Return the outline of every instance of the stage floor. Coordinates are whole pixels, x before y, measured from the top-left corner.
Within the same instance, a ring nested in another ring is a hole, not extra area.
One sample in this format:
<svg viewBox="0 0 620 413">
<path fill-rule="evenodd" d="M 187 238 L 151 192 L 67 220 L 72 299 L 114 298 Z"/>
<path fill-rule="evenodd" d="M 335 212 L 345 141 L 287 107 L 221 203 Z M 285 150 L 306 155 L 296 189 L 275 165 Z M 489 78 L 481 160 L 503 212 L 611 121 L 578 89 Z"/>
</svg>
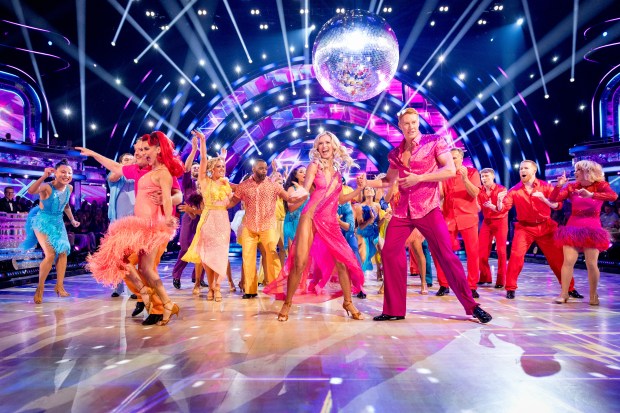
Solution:
<svg viewBox="0 0 620 413">
<path fill-rule="evenodd" d="M 136 411 L 297 412 L 620 412 L 620 330 L 619 275 L 601 274 L 600 307 L 589 307 L 586 272 L 576 269 L 576 288 L 587 297 L 564 305 L 551 304 L 560 289 L 547 265 L 525 264 L 516 300 L 506 300 L 504 291 L 481 286 L 479 303 L 495 317 L 485 326 L 466 316 L 454 295 L 435 297 L 436 283 L 428 296 L 419 295 L 419 280 L 410 277 L 407 318 L 403 321 L 373 322 L 371 316 L 381 314 L 382 301 L 374 276 L 367 281 L 368 299 L 353 301 L 367 319 L 358 321 L 346 318 L 339 299 L 322 304 L 293 305 L 289 321 L 283 324 L 275 319 L 281 303 L 259 293 L 258 299 L 244 300 L 223 285 L 224 301 L 216 303 L 193 297 L 187 268 L 180 291 L 172 288 L 170 274 L 173 262 L 163 262 L 160 268 L 166 287 L 182 311 L 168 326 L 141 326 L 142 317 L 130 318 L 136 302 L 127 297 L 111 298 L 109 290 L 97 285 L 89 275 L 68 278 L 65 287 L 73 296 L 64 299 L 53 296 L 53 282 L 47 284 L 43 305 L 33 305 L 34 285 L 0 290 L 0 393 L 2 412 L 132 412 Z M 238 279 L 240 261 L 233 260 L 233 278 Z"/>
</svg>

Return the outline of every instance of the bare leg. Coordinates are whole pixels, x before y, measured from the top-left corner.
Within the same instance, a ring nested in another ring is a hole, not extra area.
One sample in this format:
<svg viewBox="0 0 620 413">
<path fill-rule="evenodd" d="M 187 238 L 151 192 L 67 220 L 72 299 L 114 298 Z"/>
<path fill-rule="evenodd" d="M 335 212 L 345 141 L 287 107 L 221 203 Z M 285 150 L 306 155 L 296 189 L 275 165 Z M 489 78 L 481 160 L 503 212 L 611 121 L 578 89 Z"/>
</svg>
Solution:
<svg viewBox="0 0 620 413">
<path fill-rule="evenodd" d="M 362 320 L 363 317 L 357 308 L 353 305 L 352 301 L 351 290 L 351 283 L 349 275 L 347 270 L 343 263 L 337 262 L 336 267 L 338 273 L 340 285 L 343 292 L 343 307 L 347 313 L 347 314 L 351 313 L 352 318 L 358 320 Z"/>
<path fill-rule="evenodd" d="M 303 270 L 304 270 L 308 261 L 309 250 L 313 240 L 312 221 L 309 215 L 302 215 L 300 219 L 296 235 L 296 247 L 293 267 L 289 274 L 287 281 L 287 288 L 286 299 L 278 316 L 278 321 L 287 321 L 288 315 L 294 294 L 300 282 Z M 349 298 L 350 296 L 350 282 L 349 284 Z"/>
<path fill-rule="evenodd" d="M 600 272 L 598 266 L 598 262 L 599 250 L 589 248 L 584 250 L 585 259 L 588 272 L 588 276 L 590 297 L 590 305 L 599 305 L 599 301 L 597 291 L 597 289 L 600 277 Z"/>
<path fill-rule="evenodd" d="M 220 292 L 219 274 L 215 273 L 211 268 L 203 264 L 210 288 L 209 293 L 213 298 L 216 302 L 220 302 L 222 299 L 221 290 Z"/>
<path fill-rule="evenodd" d="M 202 263 L 196 263 L 194 269 L 194 277 L 195 283 L 192 294 L 195 295 L 199 295 L 201 290 L 202 267 Z M 210 285 L 210 282 L 207 283 Z"/>
<path fill-rule="evenodd" d="M 67 263 L 67 253 L 58 254 L 58 258 L 56 263 L 57 283 L 56 281 L 55 291 L 57 295 L 63 297 L 67 297 L 71 295 L 64 289 L 64 280 L 66 271 Z"/>
<path fill-rule="evenodd" d="M 155 249 L 148 254 L 140 255 L 139 259 L 140 261 L 139 266 L 143 275 L 149 284 L 155 291 L 164 304 L 168 303 L 170 299 L 156 270 L 154 265 L 159 251 Z"/>
<path fill-rule="evenodd" d="M 44 257 L 40 264 L 39 269 L 39 279 L 37 288 L 35 293 L 34 300 L 34 304 L 40 304 L 42 300 L 45 282 L 53 265 L 55 256 L 55 251 L 52 246 L 48 244 L 48 240 L 47 236 L 37 231 L 34 231 L 37 239 L 42 248 L 44 253 Z"/>
<path fill-rule="evenodd" d="M 227 277 L 229 282 L 230 290 L 230 291 L 235 292 L 236 290 L 234 282 L 232 278 L 232 275 L 230 261 L 229 259 L 227 266 Z"/>
<path fill-rule="evenodd" d="M 573 275 L 574 266 L 578 258 L 578 250 L 570 246 L 565 245 L 563 248 L 564 259 L 563 264 L 561 270 L 561 295 L 554 301 L 557 303 L 562 303 L 568 301 L 568 292 L 569 288 Z"/>
</svg>

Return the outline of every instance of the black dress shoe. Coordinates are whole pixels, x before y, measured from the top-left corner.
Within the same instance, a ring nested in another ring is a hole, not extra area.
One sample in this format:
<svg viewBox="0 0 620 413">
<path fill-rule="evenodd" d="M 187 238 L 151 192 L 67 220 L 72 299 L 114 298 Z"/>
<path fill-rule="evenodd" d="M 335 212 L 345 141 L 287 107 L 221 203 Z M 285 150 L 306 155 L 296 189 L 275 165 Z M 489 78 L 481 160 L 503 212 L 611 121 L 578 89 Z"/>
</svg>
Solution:
<svg viewBox="0 0 620 413">
<path fill-rule="evenodd" d="M 138 298 L 136 294 L 131 294 L 130 297 L 132 299 L 136 299 Z"/>
<path fill-rule="evenodd" d="M 478 298 L 480 297 L 479 294 L 476 289 L 472 289 L 471 291 L 473 299 L 474 298 Z"/>
<path fill-rule="evenodd" d="M 361 291 L 355 296 L 360 299 L 364 299 L 368 296 L 362 291 Z"/>
<path fill-rule="evenodd" d="M 405 319 L 405 316 L 393 316 L 385 314 L 381 314 L 381 315 L 373 317 L 373 320 L 376 321 L 386 321 L 401 320 Z"/>
<path fill-rule="evenodd" d="M 504 285 L 500 284 L 496 284 L 494 287 L 494 288 L 499 289 L 504 288 Z"/>
<path fill-rule="evenodd" d="M 134 310 L 132 313 L 132 317 L 134 317 L 140 314 L 144 310 L 145 306 L 143 302 L 137 302 Z"/>
<path fill-rule="evenodd" d="M 409 276 L 414 277 L 418 277 L 421 275 L 417 273 L 410 273 Z"/>
<path fill-rule="evenodd" d="M 203 280 L 200 281 L 200 286 L 204 288 L 207 288 L 208 286 L 208 284 Z"/>
<path fill-rule="evenodd" d="M 473 317 L 477 318 L 480 322 L 481 323 L 487 323 L 492 320 L 492 316 L 481 308 L 480 306 L 476 306 L 473 311 Z"/>
<path fill-rule="evenodd" d="M 174 288 L 179 289 L 181 289 L 181 280 L 179 279 L 173 279 L 173 284 Z"/>
<path fill-rule="evenodd" d="M 440 286 L 440 287 L 436 294 L 434 295 L 439 296 L 443 296 L 450 293 L 450 291 L 448 287 Z"/>
<path fill-rule="evenodd" d="M 515 292 L 514 290 L 510 290 L 506 292 L 506 298 L 509 299 L 514 299 L 515 297 Z"/>
<path fill-rule="evenodd" d="M 571 291 L 569 291 L 568 295 L 573 298 L 582 299 L 585 297 L 579 293 L 579 292 L 575 289 Z"/>
<path fill-rule="evenodd" d="M 431 283 L 427 283 L 427 287 L 429 287 L 429 288 L 433 286 L 433 284 Z"/>
<path fill-rule="evenodd" d="M 120 294 L 118 292 L 114 291 L 111 295 L 111 297 L 115 298 L 120 296 Z"/>
<path fill-rule="evenodd" d="M 242 299 L 249 299 L 253 298 L 257 296 L 257 294 L 243 294 L 242 297 Z"/>
<path fill-rule="evenodd" d="M 476 285 L 482 285 L 486 283 L 487 282 L 480 281 L 476 283 L 478 284 Z"/>
<path fill-rule="evenodd" d="M 142 325 L 153 325 L 162 320 L 163 319 L 163 315 L 161 314 L 150 314 L 142 323 Z"/>
</svg>

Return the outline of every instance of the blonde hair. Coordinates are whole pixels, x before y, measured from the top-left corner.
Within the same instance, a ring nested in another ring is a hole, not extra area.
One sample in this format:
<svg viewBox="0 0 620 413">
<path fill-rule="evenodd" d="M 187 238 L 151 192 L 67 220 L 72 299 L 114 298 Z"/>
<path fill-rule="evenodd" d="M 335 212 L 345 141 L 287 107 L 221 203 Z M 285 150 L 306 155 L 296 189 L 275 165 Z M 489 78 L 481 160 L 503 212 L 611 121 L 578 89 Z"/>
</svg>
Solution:
<svg viewBox="0 0 620 413">
<path fill-rule="evenodd" d="M 519 164 L 527 163 L 531 164 L 534 168 L 536 172 L 538 171 L 538 167 L 536 163 L 534 161 L 528 160 L 524 160 Z"/>
<path fill-rule="evenodd" d="M 574 167 L 575 171 L 580 170 L 584 172 L 584 178 L 589 181 L 594 182 L 599 182 L 605 180 L 604 173 L 602 167 L 599 163 L 593 161 L 587 160 L 583 160 L 575 163 Z"/>
<path fill-rule="evenodd" d="M 224 159 L 220 157 L 215 157 L 207 159 L 206 172 L 210 172 L 212 173 L 218 161 L 220 161 L 224 163 L 224 166 L 226 166 L 226 163 Z"/>
<path fill-rule="evenodd" d="M 349 169 L 352 167 L 359 167 L 351 156 L 351 150 L 344 146 L 334 134 L 328 131 L 324 131 L 317 135 L 314 140 L 312 149 L 310 150 L 309 157 L 311 161 L 321 160 L 321 156 L 318 150 L 318 143 L 320 138 L 326 135 L 330 137 L 331 143 L 334 153 L 333 163 L 337 170 L 345 169 Z"/>
<path fill-rule="evenodd" d="M 403 116 L 410 114 L 418 115 L 419 117 L 419 113 L 416 109 L 408 107 L 397 114 L 399 123 L 400 123 L 401 120 Z"/>
</svg>

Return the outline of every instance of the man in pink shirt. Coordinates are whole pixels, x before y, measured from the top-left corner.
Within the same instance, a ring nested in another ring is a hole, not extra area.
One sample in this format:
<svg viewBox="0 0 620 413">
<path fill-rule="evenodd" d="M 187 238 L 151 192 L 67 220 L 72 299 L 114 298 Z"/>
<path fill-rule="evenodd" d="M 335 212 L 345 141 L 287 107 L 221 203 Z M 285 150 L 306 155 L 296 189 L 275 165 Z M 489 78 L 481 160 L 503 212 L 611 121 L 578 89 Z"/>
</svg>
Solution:
<svg viewBox="0 0 620 413">
<path fill-rule="evenodd" d="M 459 260 L 453 253 L 448 230 L 439 207 L 440 201 L 439 182 L 455 176 L 456 170 L 449 148 L 443 138 L 437 135 L 424 135 L 419 132 L 419 114 L 414 108 L 408 108 L 399 114 L 399 127 L 405 137 L 399 146 L 388 154 L 389 168 L 385 177 L 379 180 L 368 181 L 366 185 L 374 187 L 391 187 L 397 179 L 401 196 L 399 202 L 393 207 L 393 217 L 388 225 L 382 255 L 384 266 L 384 299 L 383 314 L 373 317 L 375 321 L 398 320 L 405 319 L 407 287 L 407 266 L 405 250 L 405 242 L 414 228 L 418 228 L 427 241 L 433 256 L 442 263 L 448 283 L 465 309 L 466 314 L 472 315 L 482 323 L 488 322 L 493 318 L 474 301 L 462 266 Z"/>
</svg>

